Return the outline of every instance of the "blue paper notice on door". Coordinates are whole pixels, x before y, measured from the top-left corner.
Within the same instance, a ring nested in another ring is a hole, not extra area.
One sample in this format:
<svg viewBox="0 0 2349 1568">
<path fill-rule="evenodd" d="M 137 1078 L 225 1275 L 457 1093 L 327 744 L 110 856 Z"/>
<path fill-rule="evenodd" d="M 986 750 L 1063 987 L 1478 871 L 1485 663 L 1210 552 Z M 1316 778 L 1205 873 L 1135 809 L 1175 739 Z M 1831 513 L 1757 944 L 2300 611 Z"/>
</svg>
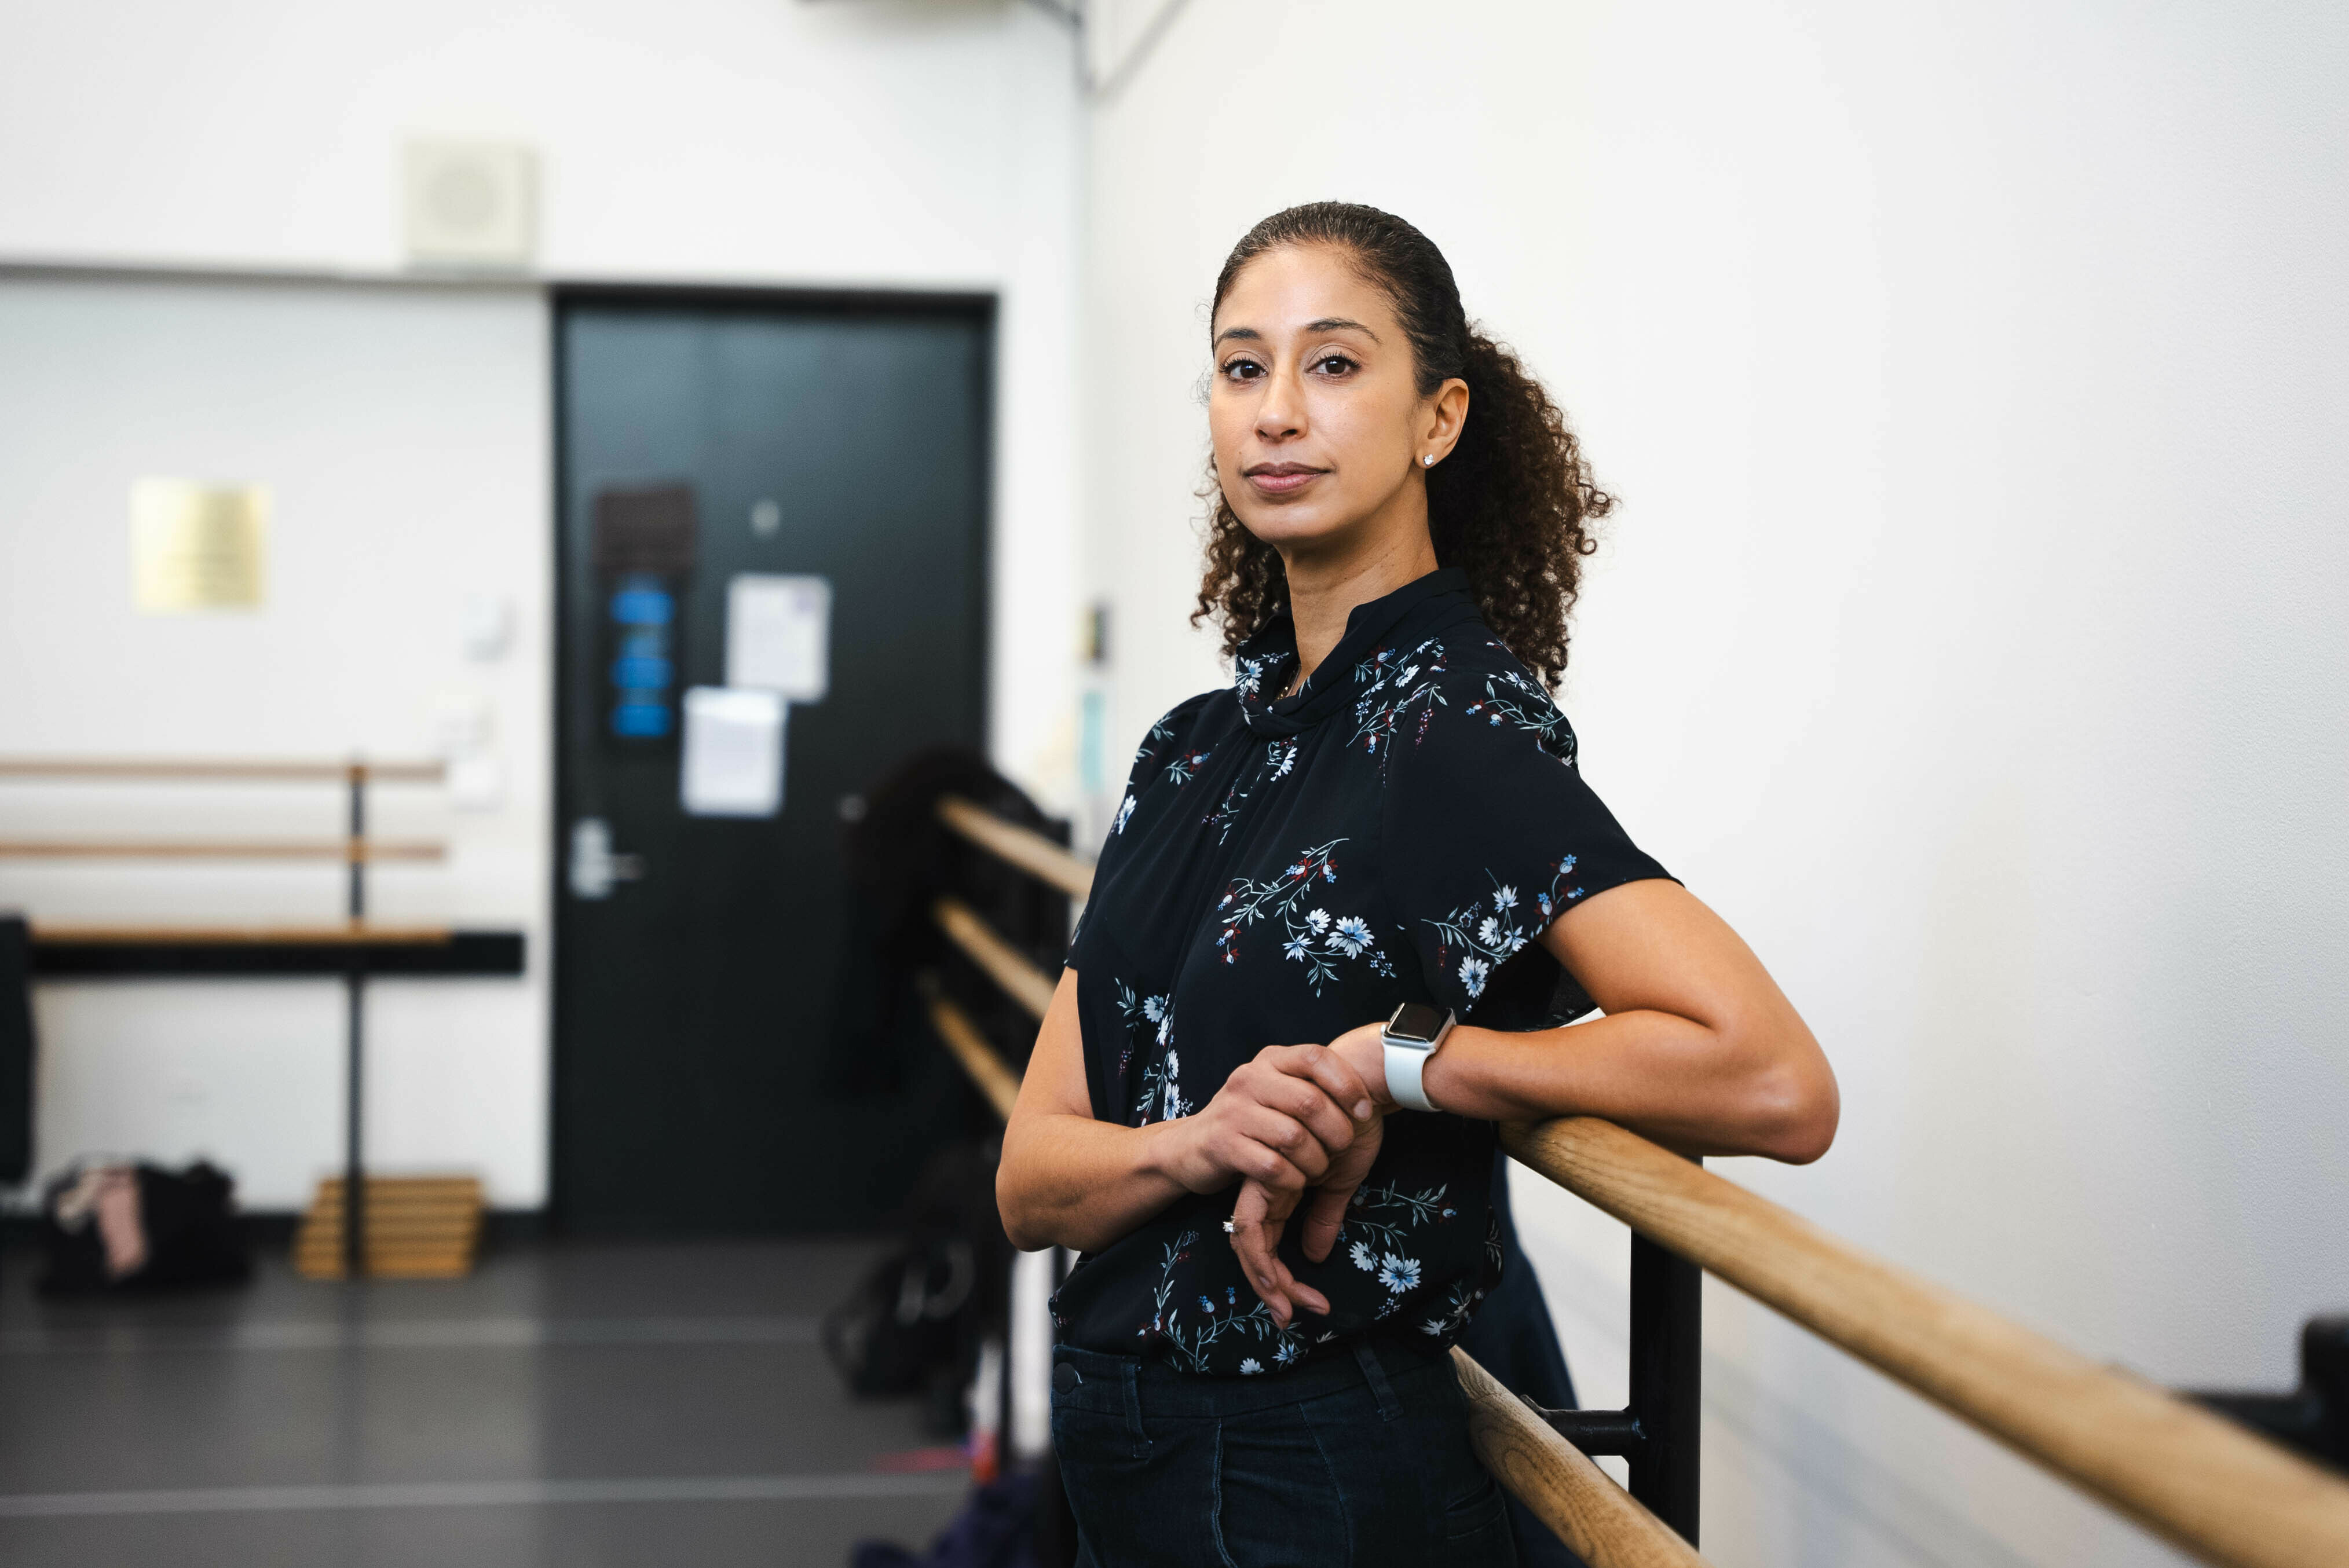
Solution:
<svg viewBox="0 0 2349 1568">
<path fill-rule="evenodd" d="M 726 677 L 729 687 L 772 690 L 792 703 L 810 704 L 823 701 L 828 687 L 828 646 L 832 586 L 824 576 L 796 574 L 738 573 L 729 580 L 726 644 Z"/>
<path fill-rule="evenodd" d="M 681 805 L 689 815 L 771 818 L 780 812 L 783 798 L 787 708 L 782 696 L 773 691 L 695 686 L 685 693 L 680 786 Z"/>
</svg>

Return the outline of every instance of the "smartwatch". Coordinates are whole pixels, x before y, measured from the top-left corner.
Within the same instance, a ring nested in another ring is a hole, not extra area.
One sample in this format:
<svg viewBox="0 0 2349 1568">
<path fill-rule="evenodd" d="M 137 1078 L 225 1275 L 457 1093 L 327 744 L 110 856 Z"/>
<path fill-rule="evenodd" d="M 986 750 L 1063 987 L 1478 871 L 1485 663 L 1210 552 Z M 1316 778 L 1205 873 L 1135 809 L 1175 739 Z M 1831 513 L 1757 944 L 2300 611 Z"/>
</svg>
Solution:
<svg viewBox="0 0 2349 1568">
<path fill-rule="evenodd" d="M 1389 1095 L 1401 1106 L 1431 1112 L 1439 1109 L 1427 1099 L 1422 1084 L 1424 1065 L 1441 1046 L 1455 1023 L 1453 1015 L 1425 1004 L 1405 1003 L 1398 1006 L 1382 1029 L 1383 1066 Z"/>
</svg>

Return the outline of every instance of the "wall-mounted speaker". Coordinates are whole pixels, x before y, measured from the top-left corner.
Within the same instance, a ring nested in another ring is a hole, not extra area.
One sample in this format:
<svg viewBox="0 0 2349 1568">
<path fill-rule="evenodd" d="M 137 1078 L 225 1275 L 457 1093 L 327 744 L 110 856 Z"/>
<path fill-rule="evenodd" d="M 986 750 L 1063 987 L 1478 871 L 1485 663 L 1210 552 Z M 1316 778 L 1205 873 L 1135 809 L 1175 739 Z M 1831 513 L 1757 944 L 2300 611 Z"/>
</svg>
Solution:
<svg viewBox="0 0 2349 1568">
<path fill-rule="evenodd" d="M 536 156 L 530 147 L 514 143 L 418 138 L 404 148 L 404 228 L 409 261 L 420 267 L 495 270 L 526 270 L 533 260 L 536 234 Z"/>
</svg>

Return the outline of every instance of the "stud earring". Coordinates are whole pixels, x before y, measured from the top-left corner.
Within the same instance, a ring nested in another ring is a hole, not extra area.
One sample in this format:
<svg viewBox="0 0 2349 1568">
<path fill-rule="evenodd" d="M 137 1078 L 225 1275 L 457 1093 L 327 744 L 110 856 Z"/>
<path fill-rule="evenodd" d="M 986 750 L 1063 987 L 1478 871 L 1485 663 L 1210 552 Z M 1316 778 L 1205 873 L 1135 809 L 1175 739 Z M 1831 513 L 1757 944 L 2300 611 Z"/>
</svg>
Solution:
<svg viewBox="0 0 2349 1568">
<path fill-rule="evenodd" d="M 1436 459 L 1432 454 L 1423 455 L 1422 460 L 1423 467 L 1432 468 Z"/>
</svg>

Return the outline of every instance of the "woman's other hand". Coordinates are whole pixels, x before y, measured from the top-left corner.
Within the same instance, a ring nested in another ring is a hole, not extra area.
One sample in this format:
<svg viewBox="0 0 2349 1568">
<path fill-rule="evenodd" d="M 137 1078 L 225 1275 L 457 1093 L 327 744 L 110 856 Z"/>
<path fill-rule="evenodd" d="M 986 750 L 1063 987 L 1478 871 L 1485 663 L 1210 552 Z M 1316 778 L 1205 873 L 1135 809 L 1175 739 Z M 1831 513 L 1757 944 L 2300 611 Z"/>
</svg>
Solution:
<svg viewBox="0 0 2349 1568">
<path fill-rule="evenodd" d="M 1305 1255 L 1316 1264 L 1326 1260 L 1335 1245 L 1354 1192 L 1367 1177 L 1382 1145 L 1384 1116 L 1394 1106 L 1386 1095 L 1381 1025 L 1371 1023 L 1349 1031 L 1330 1043 L 1327 1053 L 1344 1066 L 1363 1087 L 1366 1099 L 1351 1108 L 1357 1114 L 1353 1138 L 1342 1150 L 1334 1150 L 1325 1170 L 1303 1190 L 1278 1189 L 1250 1178 L 1237 1199 L 1231 1224 L 1232 1247 L 1253 1287 L 1283 1328 L 1299 1311 L 1326 1315 L 1330 1304 L 1319 1292 L 1295 1279 L 1276 1251 L 1288 1220 L 1303 1208 L 1299 1241 Z"/>
<path fill-rule="evenodd" d="M 1299 1243 L 1307 1257 L 1316 1264 L 1326 1260 L 1335 1244 L 1353 1194 L 1366 1178 L 1382 1145 L 1384 1113 L 1376 1112 L 1358 1128 L 1351 1145 L 1333 1158 L 1320 1181 L 1301 1192 L 1274 1189 L 1251 1179 L 1243 1184 L 1229 1224 L 1233 1248 L 1253 1289 L 1271 1311 L 1277 1325 L 1285 1328 L 1298 1312 L 1326 1315 L 1330 1305 L 1320 1293 L 1297 1280 L 1277 1252 L 1288 1221 L 1302 1207 Z"/>
<path fill-rule="evenodd" d="M 1370 1089 L 1349 1061 L 1324 1046 L 1268 1046 L 1233 1073 L 1203 1110 L 1173 1123 L 1183 1141 L 1166 1166 L 1179 1184 L 1196 1193 L 1226 1188 L 1236 1177 L 1295 1195 L 1328 1174 L 1333 1159 L 1355 1142 L 1357 1124 L 1371 1119 L 1375 1109 Z"/>
</svg>

